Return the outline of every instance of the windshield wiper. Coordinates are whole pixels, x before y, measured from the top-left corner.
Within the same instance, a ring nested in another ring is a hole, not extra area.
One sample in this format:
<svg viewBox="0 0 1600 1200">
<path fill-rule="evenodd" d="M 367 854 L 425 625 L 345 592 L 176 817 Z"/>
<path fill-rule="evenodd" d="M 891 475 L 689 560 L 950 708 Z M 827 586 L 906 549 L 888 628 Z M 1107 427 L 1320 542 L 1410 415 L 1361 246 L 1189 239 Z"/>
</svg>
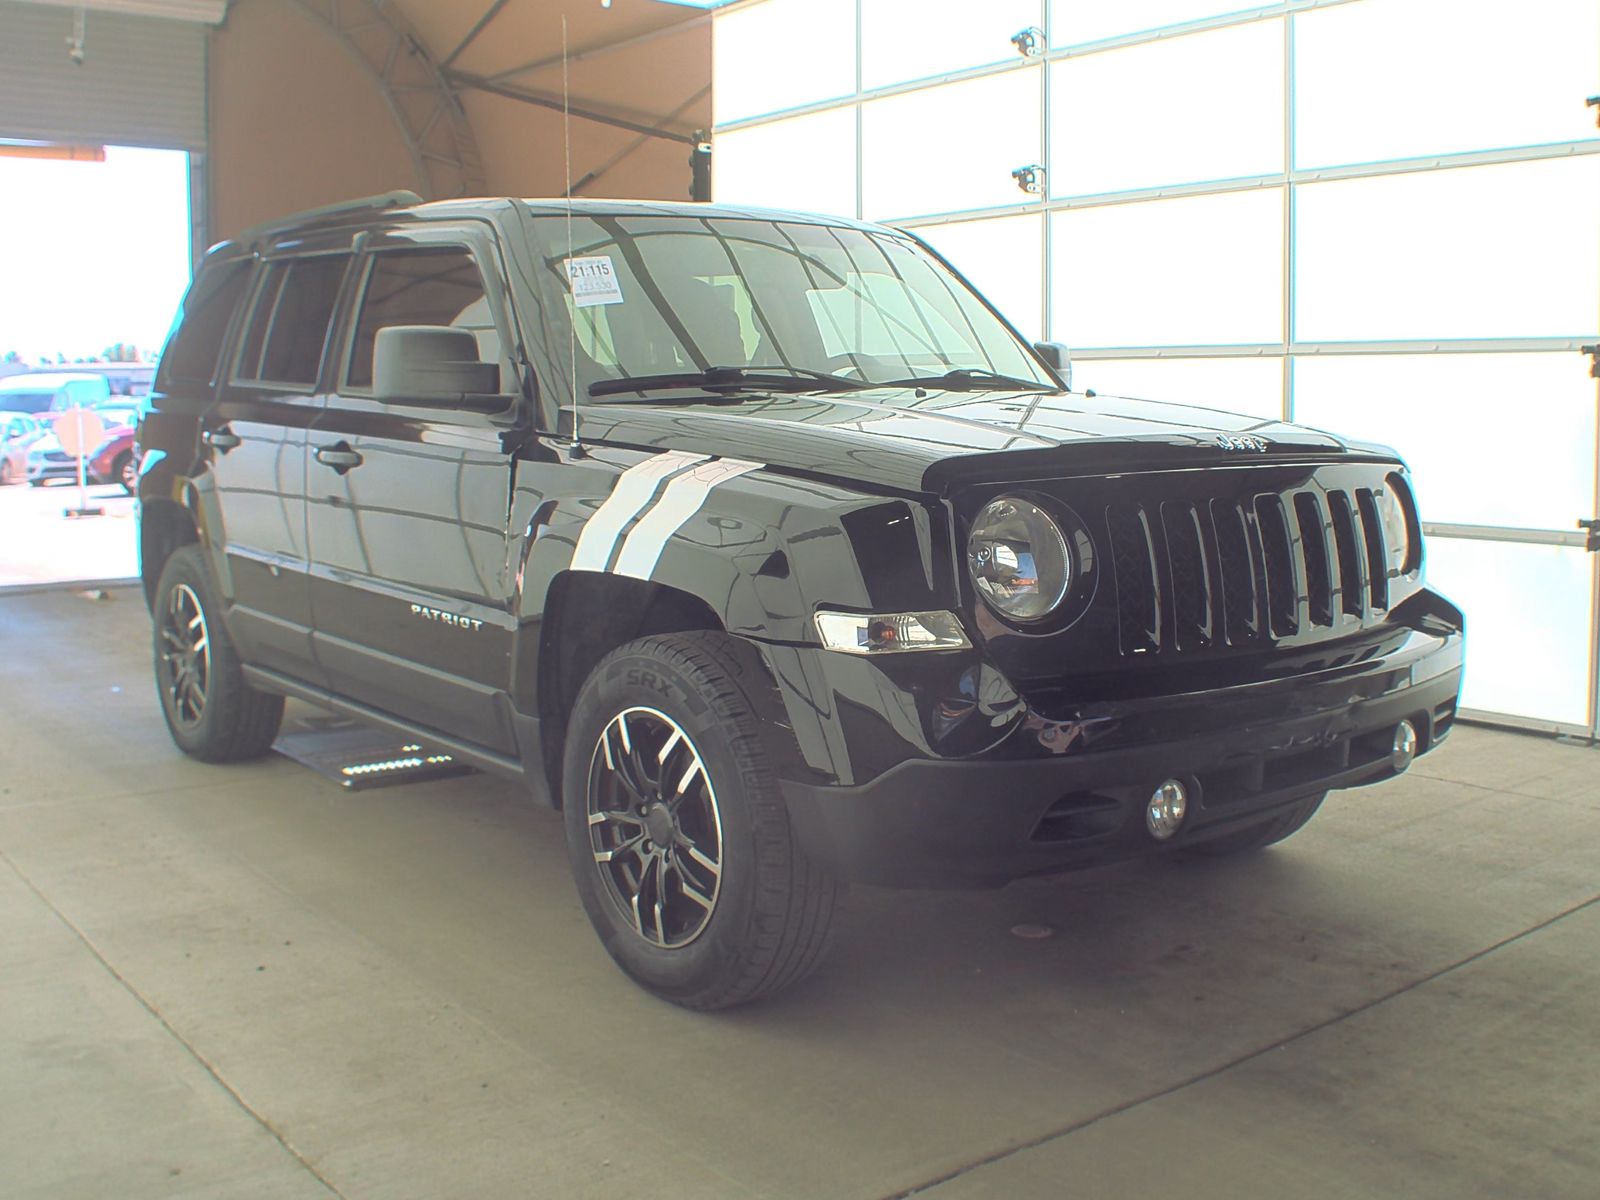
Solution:
<svg viewBox="0 0 1600 1200">
<path fill-rule="evenodd" d="M 667 388 L 696 388 L 713 391 L 729 390 L 746 391 L 750 390 L 821 391 L 857 390 L 867 385 L 860 381 L 809 369 L 779 364 L 774 366 L 718 366 L 699 372 L 646 375 L 596 381 L 589 386 L 588 395 L 595 397 Z"/>
<path fill-rule="evenodd" d="M 1030 380 L 975 368 L 958 368 L 938 376 L 913 377 L 883 382 L 874 382 L 872 386 L 881 388 L 900 387 L 936 387 L 957 390 L 1008 390 L 1057 391 L 1056 385 L 1036 380 Z"/>
</svg>

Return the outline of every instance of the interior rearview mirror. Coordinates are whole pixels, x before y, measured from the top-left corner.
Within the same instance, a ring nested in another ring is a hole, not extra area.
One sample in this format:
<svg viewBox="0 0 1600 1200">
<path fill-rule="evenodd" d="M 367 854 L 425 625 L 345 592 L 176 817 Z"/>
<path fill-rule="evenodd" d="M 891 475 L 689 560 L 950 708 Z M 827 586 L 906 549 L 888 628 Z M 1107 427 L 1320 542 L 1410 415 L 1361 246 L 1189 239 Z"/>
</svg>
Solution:
<svg viewBox="0 0 1600 1200">
<path fill-rule="evenodd" d="M 472 400 L 496 396 L 500 390 L 499 364 L 480 362 L 477 340 L 469 330 L 444 326 L 387 326 L 376 331 L 373 362 L 373 394 L 376 399 L 387 402 L 438 402 L 473 408 L 483 407 Z M 505 407 L 502 398 L 495 407 Z"/>
<path fill-rule="evenodd" d="M 1069 391 L 1072 386 L 1072 367 L 1069 347 L 1065 344 L 1058 342 L 1035 342 L 1034 348 L 1042 360 L 1059 375 Z"/>
</svg>

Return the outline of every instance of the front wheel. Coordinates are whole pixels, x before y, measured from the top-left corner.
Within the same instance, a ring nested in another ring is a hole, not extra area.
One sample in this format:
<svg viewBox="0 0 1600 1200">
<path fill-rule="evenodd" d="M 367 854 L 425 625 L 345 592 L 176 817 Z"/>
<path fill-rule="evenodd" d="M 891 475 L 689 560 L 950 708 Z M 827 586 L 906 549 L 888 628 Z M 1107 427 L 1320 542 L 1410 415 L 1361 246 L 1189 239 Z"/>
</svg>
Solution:
<svg viewBox="0 0 1600 1200">
<path fill-rule="evenodd" d="M 1326 792 L 1297 801 L 1276 815 L 1258 824 L 1208 840 L 1198 842 L 1189 848 L 1189 853 L 1201 856 L 1216 857 L 1252 852 L 1282 841 L 1298 831 L 1315 815 L 1327 796 Z"/>
<path fill-rule="evenodd" d="M 794 841 L 750 690 L 762 685 L 746 652 L 723 634 L 685 633 L 641 639 L 615 651 L 600 663 L 581 690 L 567 734 L 563 768 L 563 808 L 569 855 L 581 900 L 601 940 L 618 965 L 641 986 L 679 1005 L 702 1010 L 730 1007 L 781 990 L 810 972 L 823 957 L 839 886 L 809 861 Z"/>
<path fill-rule="evenodd" d="M 239 658 L 221 618 L 221 608 L 198 546 L 190 544 L 173 551 L 160 574 L 153 605 L 154 672 L 162 709 L 173 740 L 185 753 L 207 762 L 238 761 L 262 756 L 276 738 L 284 708 L 284 698 L 255 690 L 244 679 Z"/>
</svg>

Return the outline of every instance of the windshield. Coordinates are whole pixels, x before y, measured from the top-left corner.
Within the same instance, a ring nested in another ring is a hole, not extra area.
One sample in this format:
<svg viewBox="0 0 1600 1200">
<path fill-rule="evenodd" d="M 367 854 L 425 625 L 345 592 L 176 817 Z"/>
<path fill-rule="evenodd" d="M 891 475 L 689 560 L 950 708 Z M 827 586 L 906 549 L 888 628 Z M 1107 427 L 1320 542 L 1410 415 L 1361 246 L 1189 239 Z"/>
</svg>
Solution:
<svg viewBox="0 0 1600 1200">
<path fill-rule="evenodd" d="M 960 280 L 916 244 L 896 235 L 839 227 L 748 219 L 681 217 L 573 217 L 570 255 L 566 217 L 541 217 L 534 220 L 545 254 L 542 277 L 575 325 L 578 393 L 606 396 L 623 391 L 608 381 L 740 371 L 763 377 L 782 372 L 806 377 L 815 390 L 942 377 L 953 371 L 1008 377 L 1011 386 L 1055 387 L 1026 348 Z M 557 357 L 568 356 L 565 330 Z"/>
<path fill-rule="evenodd" d="M 0 411 L 31 413 L 37 413 L 49 411 L 55 396 L 54 391 L 26 391 L 19 389 L 0 389 Z"/>
</svg>

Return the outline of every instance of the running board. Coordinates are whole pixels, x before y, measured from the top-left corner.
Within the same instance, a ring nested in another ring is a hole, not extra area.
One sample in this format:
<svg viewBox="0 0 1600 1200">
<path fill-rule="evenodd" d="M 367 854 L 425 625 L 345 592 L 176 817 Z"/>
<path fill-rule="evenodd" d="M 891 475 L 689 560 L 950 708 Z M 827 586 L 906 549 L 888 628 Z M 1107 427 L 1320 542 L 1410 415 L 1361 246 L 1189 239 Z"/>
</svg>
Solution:
<svg viewBox="0 0 1600 1200">
<path fill-rule="evenodd" d="M 307 702 L 335 713 L 398 735 L 408 743 L 420 743 L 448 754 L 459 763 L 517 781 L 526 781 L 527 775 L 522 761 L 416 724 L 267 669 L 244 664 L 241 669 L 247 682 L 259 690 L 282 695 Z"/>
</svg>

